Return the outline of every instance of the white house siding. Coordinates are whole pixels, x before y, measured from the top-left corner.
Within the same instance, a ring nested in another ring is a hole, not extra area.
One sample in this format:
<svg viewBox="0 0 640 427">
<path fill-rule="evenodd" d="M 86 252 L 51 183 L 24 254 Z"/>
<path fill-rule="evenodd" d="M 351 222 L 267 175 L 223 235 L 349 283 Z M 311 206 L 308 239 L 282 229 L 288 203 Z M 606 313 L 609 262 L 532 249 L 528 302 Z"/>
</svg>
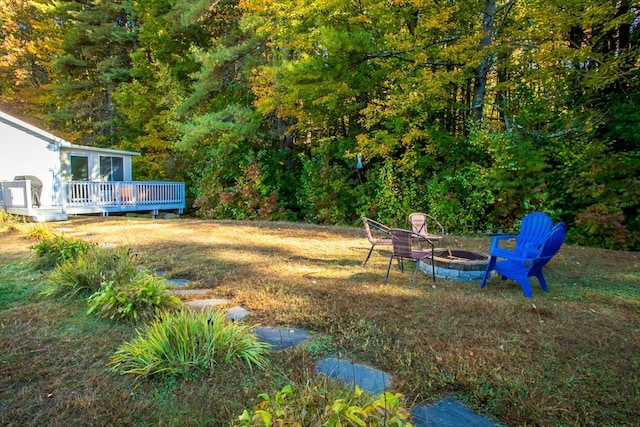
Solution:
<svg viewBox="0 0 640 427">
<path fill-rule="evenodd" d="M 59 145 L 53 140 L 47 139 L 27 126 L 23 127 L 9 120 L 6 115 L 0 113 L 0 181 L 13 181 L 15 176 L 32 175 L 41 180 L 43 184 L 41 203 L 42 207 L 49 207 L 60 203 L 59 173 L 60 169 L 60 158 Z"/>
</svg>

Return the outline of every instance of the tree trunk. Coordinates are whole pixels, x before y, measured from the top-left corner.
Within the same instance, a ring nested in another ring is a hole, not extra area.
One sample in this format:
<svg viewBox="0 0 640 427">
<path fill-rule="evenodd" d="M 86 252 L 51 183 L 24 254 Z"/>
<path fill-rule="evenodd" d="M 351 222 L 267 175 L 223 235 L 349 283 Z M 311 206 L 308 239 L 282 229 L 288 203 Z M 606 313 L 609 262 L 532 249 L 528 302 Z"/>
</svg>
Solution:
<svg viewBox="0 0 640 427">
<path fill-rule="evenodd" d="M 493 55 L 484 53 L 483 58 L 479 65 L 475 70 L 472 105 L 472 118 L 475 123 L 482 121 L 484 114 L 484 101 L 486 90 L 487 78 L 488 72 L 493 62 Z M 494 27 L 496 12 L 496 0 L 485 0 L 485 6 L 483 12 L 483 23 L 482 30 L 484 35 L 480 42 L 479 47 L 480 51 L 484 51 L 491 45 L 494 31 Z"/>
</svg>

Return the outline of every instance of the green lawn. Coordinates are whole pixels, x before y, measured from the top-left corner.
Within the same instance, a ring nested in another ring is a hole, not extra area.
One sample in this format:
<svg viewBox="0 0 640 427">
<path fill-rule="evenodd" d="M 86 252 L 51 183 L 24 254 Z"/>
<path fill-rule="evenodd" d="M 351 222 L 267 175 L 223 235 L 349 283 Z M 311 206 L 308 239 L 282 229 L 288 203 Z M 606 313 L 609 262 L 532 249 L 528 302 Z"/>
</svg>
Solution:
<svg viewBox="0 0 640 427">
<path fill-rule="evenodd" d="M 545 269 L 550 292 L 545 295 L 533 278 L 534 299 L 526 299 L 516 283 L 493 278 L 482 291 L 477 284 L 439 280 L 434 284 L 428 275 L 420 275 L 415 289 L 410 289 L 412 268 L 392 271 L 388 285 L 382 285 L 389 252 L 375 251 L 365 269 L 360 266 L 370 246 L 359 228 L 314 226 L 306 224 L 128 218 L 85 218 L 45 225 L 55 232 L 64 228 L 65 236 L 130 247 L 141 265 L 174 277 L 190 278 L 189 288 L 208 288 L 210 297 L 227 298 L 251 311 L 247 322 L 269 326 L 296 326 L 310 331 L 314 337 L 310 344 L 271 355 L 269 369 L 251 370 L 242 364 L 226 366 L 206 377 L 139 379 L 108 370 L 109 358 L 121 344 L 135 337 L 136 325 L 118 323 L 86 315 L 86 301 L 44 298 L 38 293 L 47 287 L 47 271 L 38 271 L 30 261 L 28 231 L 33 224 L 0 225 L 0 425 L 225 425 L 258 402 L 258 393 L 273 393 L 289 383 L 303 385 L 319 381 L 313 367 L 318 358 L 334 355 L 381 369 L 393 375 L 392 390 L 403 394 L 407 408 L 454 396 L 477 412 L 506 425 L 637 425 L 640 409 L 640 254 L 565 246 Z M 488 251 L 490 238 L 447 237 L 448 246 Z"/>
</svg>

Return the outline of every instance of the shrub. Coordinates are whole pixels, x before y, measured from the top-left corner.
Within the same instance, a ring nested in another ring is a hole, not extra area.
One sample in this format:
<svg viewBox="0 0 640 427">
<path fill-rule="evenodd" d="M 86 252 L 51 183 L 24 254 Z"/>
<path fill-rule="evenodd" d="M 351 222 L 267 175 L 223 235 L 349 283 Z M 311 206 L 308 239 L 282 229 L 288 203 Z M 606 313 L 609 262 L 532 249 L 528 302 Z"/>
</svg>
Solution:
<svg viewBox="0 0 640 427">
<path fill-rule="evenodd" d="M 196 312 L 189 310 L 181 310 L 177 312 L 162 311 L 156 319 L 144 328 L 136 339 L 121 346 L 112 357 L 111 362 L 113 370 L 126 374 L 133 374 L 141 376 L 167 375 L 172 376 L 186 376 L 210 371 L 222 364 L 238 360 L 246 363 L 251 368 L 255 366 L 261 369 L 267 365 L 267 352 L 270 345 L 257 341 L 249 326 L 229 322 L 222 311 L 210 311 Z"/>
<path fill-rule="evenodd" d="M 40 241 L 52 238 L 54 235 L 54 233 L 50 231 L 47 227 L 41 224 L 37 224 L 29 228 L 27 232 L 27 237 L 31 239 Z"/>
<path fill-rule="evenodd" d="M 53 234 L 52 236 L 44 239 L 28 248 L 35 251 L 39 258 L 38 261 L 40 266 L 44 268 L 49 267 L 69 261 L 75 261 L 77 257 L 89 250 L 94 245 L 81 239 L 74 239 L 68 240 L 62 235 Z"/>
<path fill-rule="evenodd" d="M 134 321 L 152 318 L 160 310 L 178 308 L 181 303 L 179 299 L 171 295 L 163 279 L 141 272 L 131 280 L 126 281 L 110 280 L 102 282 L 99 290 L 88 298 L 89 314 L 96 312 L 102 317 L 114 320 L 127 320 Z"/>
<path fill-rule="evenodd" d="M 127 248 L 117 248 L 113 250 L 92 246 L 89 250 L 82 254 L 74 261 L 68 261 L 56 266 L 49 276 L 49 280 L 58 287 L 49 294 L 57 294 L 67 297 L 78 295 L 90 295 L 100 290 L 101 283 L 111 281 L 120 284 L 130 283 L 139 273 L 133 258 Z"/>
<path fill-rule="evenodd" d="M 297 390 L 291 385 L 287 385 L 272 398 L 264 393 L 258 396 L 264 400 L 257 404 L 251 412 L 245 410 L 232 425 L 236 427 L 246 427 L 259 425 L 267 427 L 276 426 L 325 426 L 329 427 L 342 426 L 411 426 L 410 414 L 402 405 L 401 399 L 402 395 L 385 392 L 376 399 L 371 397 L 356 386 L 355 390 L 340 388 L 329 389 L 326 382 L 312 387 L 308 385 L 303 390 Z"/>
<path fill-rule="evenodd" d="M 0 224 L 4 224 L 9 226 L 14 225 L 17 221 L 18 223 L 18 217 L 0 209 Z"/>
</svg>

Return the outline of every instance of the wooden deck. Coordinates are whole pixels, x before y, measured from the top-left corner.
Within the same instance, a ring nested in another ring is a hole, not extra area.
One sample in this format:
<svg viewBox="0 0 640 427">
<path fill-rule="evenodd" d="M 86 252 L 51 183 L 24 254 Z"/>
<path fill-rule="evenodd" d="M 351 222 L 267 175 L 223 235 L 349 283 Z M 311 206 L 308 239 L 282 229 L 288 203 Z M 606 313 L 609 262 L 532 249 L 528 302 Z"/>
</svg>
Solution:
<svg viewBox="0 0 640 427">
<path fill-rule="evenodd" d="M 0 207 L 9 213 L 29 217 L 32 221 L 41 222 L 66 220 L 69 214 L 100 214 L 107 216 L 112 213 L 122 213 L 146 211 L 155 216 L 161 211 L 176 211 L 181 214 L 186 206 L 185 184 L 180 182 L 140 181 L 106 182 L 73 181 L 63 183 L 58 201 L 49 205 L 43 202 L 38 206 L 38 196 L 32 192 L 30 181 L 12 181 L 0 183 Z"/>
</svg>

